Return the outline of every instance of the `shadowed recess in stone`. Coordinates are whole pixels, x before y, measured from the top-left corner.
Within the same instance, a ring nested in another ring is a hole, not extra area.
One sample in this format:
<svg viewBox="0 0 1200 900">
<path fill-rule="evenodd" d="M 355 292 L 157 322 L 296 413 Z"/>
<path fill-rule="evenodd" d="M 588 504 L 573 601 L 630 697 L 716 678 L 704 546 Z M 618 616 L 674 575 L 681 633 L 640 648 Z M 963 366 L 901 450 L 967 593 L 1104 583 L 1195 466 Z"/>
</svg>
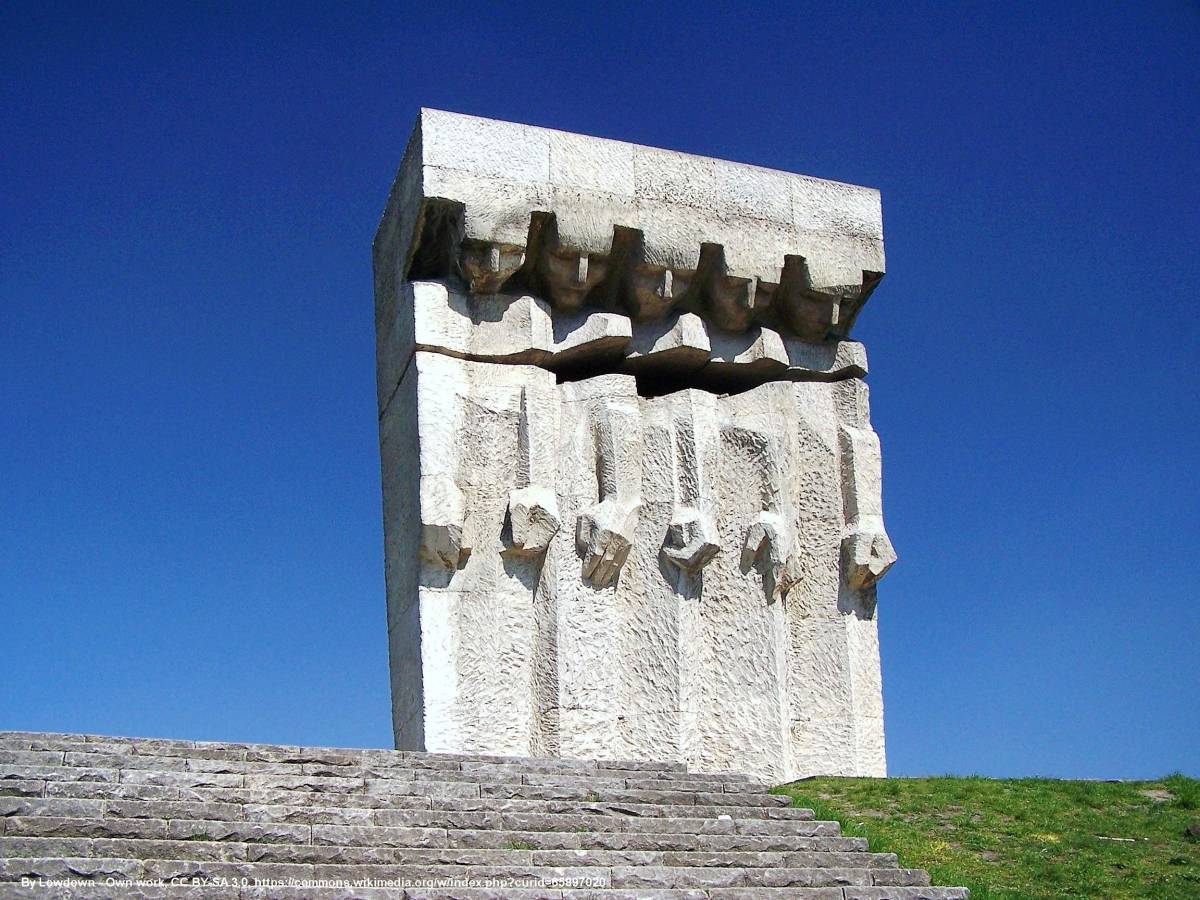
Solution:
<svg viewBox="0 0 1200 900">
<path fill-rule="evenodd" d="M 833 338 L 817 343 L 786 336 L 765 326 L 753 326 L 739 333 L 723 331 L 693 312 L 671 313 L 647 323 L 618 312 L 582 309 L 573 313 L 559 312 L 540 296 L 531 294 L 470 294 L 441 281 L 409 282 L 394 313 L 402 321 L 392 330 L 413 336 L 412 342 L 396 349 L 403 355 L 422 349 L 472 361 L 535 366 L 554 372 L 560 384 L 615 373 L 635 375 L 640 395 L 656 396 L 691 388 L 727 395 L 739 393 L 772 381 L 835 381 L 866 376 L 866 354 L 860 342 Z"/>
<path fill-rule="evenodd" d="M 697 246 L 695 268 L 667 267 L 647 261 L 642 229 L 615 224 L 608 252 L 588 253 L 561 243 L 555 212 L 532 210 L 525 244 L 517 245 L 465 238 L 465 204 L 432 196 L 421 202 L 418 230 L 406 276 L 409 280 L 444 279 L 474 295 L 531 292 L 549 301 L 556 311 L 576 312 L 585 307 L 622 313 L 637 321 L 651 321 L 679 311 L 695 312 L 723 330 L 737 333 L 759 324 L 813 342 L 847 336 L 862 307 L 885 273 L 863 269 L 858 282 L 816 287 L 804 255 L 783 255 L 779 282 L 730 275 L 723 245 L 705 241 Z"/>
</svg>

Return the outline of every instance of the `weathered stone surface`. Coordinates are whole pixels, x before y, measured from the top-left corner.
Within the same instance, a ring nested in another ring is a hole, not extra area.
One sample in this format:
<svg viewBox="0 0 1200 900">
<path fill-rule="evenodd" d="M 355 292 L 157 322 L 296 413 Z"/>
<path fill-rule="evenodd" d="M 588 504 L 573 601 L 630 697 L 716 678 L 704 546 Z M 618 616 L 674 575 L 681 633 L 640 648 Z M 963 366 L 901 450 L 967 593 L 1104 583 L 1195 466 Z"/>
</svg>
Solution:
<svg viewBox="0 0 1200 900">
<path fill-rule="evenodd" d="M 185 793 L 198 793 L 201 789 L 182 789 L 168 786 L 90 782 L 92 781 L 63 782 L 49 781 L 45 783 L 45 797 L 60 797 L 134 799 L 178 800 Z M 198 799 L 208 799 L 206 796 Z"/>
<path fill-rule="evenodd" d="M 667 755 L 699 768 L 736 770 L 778 781 L 809 774 L 883 775 L 885 764 L 875 605 L 877 583 L 896 559 L 881 516 L 879 443 L 868 418 L 865 350 L 846 335 L 883 270 L 879 197 L 875 191 L 677 153 L 427 110 L 421 113 L 375 241 L 377 353 L 394 728 L 398 748 L 610 759 Z M 483 788 L 479 797 L 586 800 L 567 785 L 526 781 L 535 791 Z M 629 784 L 626 789 L 674 792 L 683 784 Z"/>
<path fill-rule="evenodd" d="M 556 888 L 520 888 L 504 887 L 502 888 L 416 888 L 405 891 L 406 900 L 510 900 L 561 900 L 564 893 Z"/>
<path fill-rule="evenodd" d="M 271 804 L 247 804 L 240 810 L 247 819 L 264 822 L 363 825 L 375 823 L 376 809 L 361 807 L 298 806 Z"/>
<path fill-rule="evenodd" d="M 187 788 L 242 787 L 244 783 L 244 776 L 240 774 L 202 773 L 197 772 L 130 769 L 122 769 L 120 779 L 122 784 Z M 262 778 L 269 778 L 273 776 L 256 776 Z"/>
<path fill-rule="evenodd" d="M 60 752 L 48 751 L 18 750 L 7 750 L 0 750 L 0 764 L 14 765 L 45 766 L 62 765 L 64 754 Z"/>
<path fill-rule="evenodd" d="M 501 814 L 493 812 L 471 812 L 440 810 L 379 810 L 372 815 L 371 824 L 387 826 L 434 828 L 463 828 L 478 829 L 503 827 Z"/>
<path fill-rule="evenodd" d="M 926 887 L 856 887 L 844 888 L 844 900 L 968 900 L 970 893 L 966 888 Z"/>
<path fill-rule="evenodd" d="M 789 900 L 844 900 L 843 889 L 834 887 L 822 888 L 793 888 L 783 889 L 750 887 L 748 888 L 719 888 L 708 891 L 707 896 L 712 900 L 769 900 L 773 897 L 785 897 Z"/>
<path fill-rule="evenodd" d="M 375 243 L 377 287 L 422 278 L 460 277 L 476 292 L 532 290 L 562 310 L 617 302 L 640 319 L 659 317 L 678 306 L 705 310 L 723 329 L 742 330 L 752 322 L 793 328 L 805 337 L 818 339 L 831 331 L 845 335 L 884 270 L 879 194 L 874 190 L 686 154 L 431 110 L 422 111 L 394 185 Z"/>
<path fill-rule="evenodd" d="M 690 869 L 686 868 L 642 866 L 638 867 L 613 867 L 612 872 L 612 882 L 614 887 L 623 888 L 669 888 L 722 887 L 736 886 L 745 884 L 744 870 L 731 868 Z"/>
<path fill-rule="evenodd" d="M 123 859 L 61 857 L 57 858 L 0 858 L 0 884 L 9 881 L 18 881 L 23 878 L 42 879 L 94 879 L 101 882 L 109 878 L 118 879 L 131 879 L 143 877 L 144 867 L 141 861 Z"/>
<path fill-rule="evenodd" d="M 480 786 L 482 798 L 537 800 L 580 801 L 595 800 L 598 795 L 590 788 L 576 784 L 568 784 L 557 786 L 504 785 L 484 784 Z M 648 791 L 632 790 L 609 790 L 603 796 L 614 802 L 661 804 L 694 804 L 695 793 L 689 792 Z"/>
<path fill-rule="evenodd" d="M 71 768 L 142 769 L 154 769 L 161 772 L 178 771 L 182 772 L 187 769 L 188 759 L 176 757 L 149 757 L 133 754 L 112 754 L 96 752 L 68 752 L 59 755 L 58 764 Z"/>
<path fill-rule="evenodd" d="M 149 839 L 167 837 L 167 822 L 160 820 L 142 820 L 23 816 L 12 816 L 4 819 L 4 836 L 9 837 L 127 837 Z"/>
<path fill-rule="evenodd" d="M 877 548 L 885 545 L 870 432 L 858 421 L 841 423 L 836 383 L 772 381 L 729 398 L 694 389 L 645 398 L 628 375 L 611 374 L 555 386 L 550 373 L 532 366 L 496 365 L 417 350 L 405 376 L 416 381 L 416 410 L 391 407 L 384 412 L 384 435 L 404 416 L 417 418 L 421 450 L 420 497 L 408 515 L 424 515 L 429 484 L 453 485 L 454 503 L 438 500 L 424 529 L 452 527 L 460 552 L 405 563 L 402 545 L 391 551 L 393 666 L 406 684 L 397 690 L 397 722 L 418 723 L 426 747 L 438 749 L 549 750 L 576 755 L 626 756 L 651 747 L 668 747 L 703 768 L 738 768 L 776 779 L 816 771 L 881 774 L 884 760 L 872 589 L 890 560 L 868 555 L 865 578 L 846 549 L 853 535 L 872 534 Z M 527 512 L 536 505 L 547 517 L 539 532 Z M 640 790 L 683 787 L 639 783 Z"/>
<path fill-rule="evenodd" d="M 119 782 L 119 771 L 115 769 L 87 767 L 39 766 L 8 764 L 0 764 L 0 786 L 10 782 L 41 781 L 47 782 L 56 781 L 104 782 L 113 783 Z"/>
<path fill-rule="evenodd" d="M 281 774 L 247 774 L 244 782 L 232 782 L 227 786 L 238 787 L 243 786 L 249 790 L 258 790 L 283 789 L 291 791 L 340 794 L 363 793 L 365 786 L 365 778 L 333 777 Z"/>
<path fill-rule="evenodd" d="M 840 827 L 834 822 L 753 819 L 734 820 L 736 832 L 740 834 L 788 834 L 808 836 L 836 836 L 840 834 Z"/>
<path fill-rule="evenodd" d="M 267 882 L 312 881 L 316 875 L 315 866 L 304 864 L 272 863 L 249 863 L 218 861 L 170 860 L 145 860 L 145 877 L 166 880 L 212 880 L 219 884 L 232 881 L 236 884 L 249 883 L 253 880 Z"/>
<path fill-rule="evenodd" d="M 11 778 L 0 778 L 0 797 L 43 797 L 46 792 L 46 782 L 39 780 L 26 780 L 13 777 Z"/>
<path fill-rule="evenodd" d="M 116 800 L 108 800 L 104 805 L 104 813 L 111 818 L 199 819 L 214 820 L 230 819 L 240 816 L 241 808 L 235 804 L 225 803 L 209 803 L 188 801 Z"/>
<path fill-rule="evenodd" d="M 80 897 L 89 900 L 172 900 L 177 897 L 183 900 L 202 900 L 213 897 L 209 886 L 176 884 L 168 885 L 142 885 L 124 880 L 114 880 L 111 884 L 106 882 L 87 884 L 72 884 L 68 886 L 56 886 L 47 882 L 36 882 L 25 885 L 5 885 L 0 895 L 7 900 L 17 900 L 21 898 L 32 898 L 36 900 L 75 900 Z"/>
<path fill-rule="evenodd" d="M 557 313 L 545 300 L 529 295 L 471 295 L 441 282 L 404 282 L 394 302 L 388 303 L 377 344 L 379 409 L 386 408 L 414 351 L 423 350 L 475 361 L 538 366 L 560 371 L 600 365 L 647 378 L 678 380 L 686 377 L 698 384 L 745 388 L 765 380 L 832 380 L 866 375 L 867 365 L 862 344 L 839 338 L 813 344 L 760 326 L 739 334 L 721 331 L 695 313 L 685 312 L 661 320 L 639 321 L 619 312 L 585 311 L 568 314 Z M 537 406 L 545 406 L 546 399 L 539 396 Z"/>
<path fill-rule="evenodd" d="M 364 780 L 367 794 L 378 794 L 386 798 L 412 796 L 427 796 L 433 798 L 452 797 L 467 798 L 480 797 L 481 785 L 475 782 L 461 782 L 423 781 L 401 782 L 390 779 L 368 779 Z"/>
<path fill-rule="evenodd" d="M 848 578 L 851 587 L 861 590 L 872 587 L 883 576 L 896 560 L 896 555 L 883 525 L 881 499 L 881 466 L 879 440 L 874 432 L 866 428 L 842 424 L 839 429 L 839 440 L 846 463 L 843 476 L 843 488 L 847 512 L 847 525 L 843 546 L 847 556 Z"/>
<path fill-rule="evenodd" d="M 443 828 L 413 828 L 382 826 L 356 826 L 322 825 L 312 825 L 312 843 L 317 844 L 325 844 L 351 846 L 361 845 L 387 847 L 447 847 L 447 831 Z"/>
<path fill-rule="evenodd" d="M 102 856 L 121 857 L 125 854 L 116 854 L 94 853 L 93 848 L 97 846 L 93 840 L 83 837 L 60 838 L 54 837 L 23 837 L 9 836 L 0 838 L 0 858 L 41 858 Z"/>
<path fill-rule="evenodd" d="M 880 886 L 916 886 L 925 887 L 930 885 L 930 876 L 925 870 L 917 869 L 903 869 L 894 865 L 872 871 L 872 884 Z"/>
<path fill-rule="evenodd" d="M 242 861 L 248 859 L 247 848 L 255 845 L 230 841 L 208 841 L 196 839 L 180 840 L 171 840 L 120 838 L 93 839 L 90 843 L 90 855 L 117 858 L 144 859 L 164 859 L 181 858 L 203 861 Z"/>
<path fill-rule="evenodd" d="M 102 817 L 107 807 L 100 799 L 70 799 L 30 797 L 0 796 L 0 817 L 20 816 L 59 817 Z"/>
</svg>

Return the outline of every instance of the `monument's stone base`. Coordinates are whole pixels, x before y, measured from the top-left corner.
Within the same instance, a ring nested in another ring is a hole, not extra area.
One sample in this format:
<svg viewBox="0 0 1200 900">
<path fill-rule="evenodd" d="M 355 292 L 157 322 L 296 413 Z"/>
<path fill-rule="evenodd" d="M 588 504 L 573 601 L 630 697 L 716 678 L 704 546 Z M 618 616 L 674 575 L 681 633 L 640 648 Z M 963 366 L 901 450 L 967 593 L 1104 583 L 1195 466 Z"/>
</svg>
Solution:
<svg viewBox="0 0 1200 900">
<path fill-rule="evenodd" d="M 929 888 L 926 872 L 899 868 L 894 854 L 869 853 L 865 839 L 841 837 L 837 822 L 820 822 L 738 773 L 697 774 L 676 763 L 497 757 L 119 738 L 84 735 L 0 732 L 0 898 L 96 897 L 315 898 L 577 898 L 680 898 L 802 898 L 822 900 L 962 900 L 967 890 Z"/>
</svg>

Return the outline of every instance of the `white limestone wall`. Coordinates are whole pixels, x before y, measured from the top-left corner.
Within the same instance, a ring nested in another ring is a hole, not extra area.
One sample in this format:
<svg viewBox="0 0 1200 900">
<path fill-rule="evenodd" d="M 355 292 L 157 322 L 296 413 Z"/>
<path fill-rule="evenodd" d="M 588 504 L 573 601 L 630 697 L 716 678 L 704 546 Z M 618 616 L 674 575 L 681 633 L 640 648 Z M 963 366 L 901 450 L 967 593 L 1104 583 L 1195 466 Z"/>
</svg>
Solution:
<svg viewBox="0 0 1200 900">
<path fill-rule="evenodd" d="M 771 382 L 732 397 L 689 389 L 659 397 L 640 397 L 632 375 L 612 374 L 560 385 L 544 368 L 457 359 L 442 353 L 416 351 L 382 418 L 388 546 L 389 615 L 397 745 L 434 751 L 624 758 L 679 758 L 700 769 L 737 769 L 777 781 L 814 773 L 882 775 L 885 770 L 874 590 L 851 588 L 842 548 L 848 526 L 839 428 L 868 428 L 862 382 Z M 542 555 L 513 548 L 512 493 L 541 483 L 552 494 L 559 525 Z M 585 575 L 588 549 L 580 540 L 580 521 L 630 526 L 628 555 L 607 582 Z M 664 549 L 673 522 L 708 518 L 699 531 L 712 554 L 691 571 L 676 564 Z M 539 436 L 534 446 L 522 448 L 522 430 Z"/>
<path fill-rule="evenodd" d="M 563 243 L 590 253 L 607 252 L 614 223 L 646 231 L 648 261 L 665 267 L 695 269 L 701 242 L 723 244 L 731 275 L 778 281 L 785 254 L 801 254 L 811 261 L 815 281 L 823 286 L 855 283 L 864 269 L 883 272 L 885 265 L 879 192 L 874 189 L 679 152 L 432 109 L 422 109 L 393 190 L 376 245 L 412 245 L 420 198 L 437 196 L 466 204 L 465 237 L 518 247 L 525 244 L 530 210 L 554 210 Z"/>
<path fill-rule="evenodd" d="M 864 349 L 847 335 L 885 270 L 880 199 L 872 189 L 647 147 L 424 109 L 408 145 L 374 243 L 378 390 L 394 728 L 397 748 L 607 758 L 677 758 L 704 769 L 741 769 L 776 781 L 808 774 L 885 774 L 875 586 L 896 558 L 883 522 L 879 441 L 870 426 Z"/>
</svg>

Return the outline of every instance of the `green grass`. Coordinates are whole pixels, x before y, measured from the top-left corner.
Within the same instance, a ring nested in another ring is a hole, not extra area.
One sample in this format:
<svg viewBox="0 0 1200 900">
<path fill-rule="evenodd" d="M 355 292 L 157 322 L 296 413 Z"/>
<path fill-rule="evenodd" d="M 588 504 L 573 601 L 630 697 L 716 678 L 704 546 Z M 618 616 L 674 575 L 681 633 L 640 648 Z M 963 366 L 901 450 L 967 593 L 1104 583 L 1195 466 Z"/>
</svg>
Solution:
<svg viewBox="0 0 1200 900">
<path fill-rule="evenodd" d="M 1037 779 L 999 780 L 980 778 L 877 779 L 819 778 L 777 787 L 774 792 L 792 797 L 795 806 L 815 809 L 818 818 L 839 821 L 847 835 L 869 838 L 871 851 L 897 853 L 904 867 L 927 869 L 937 885 L 970 887 L 974 900 L 1011 900 L 1015 898 L 1200 898 L 1200 839 L 1189 832 L 1191 825 L 1200 833 L 1200 781 L 1175 774 L 1159 781 L 1112 783 Z"/>
</svg>

